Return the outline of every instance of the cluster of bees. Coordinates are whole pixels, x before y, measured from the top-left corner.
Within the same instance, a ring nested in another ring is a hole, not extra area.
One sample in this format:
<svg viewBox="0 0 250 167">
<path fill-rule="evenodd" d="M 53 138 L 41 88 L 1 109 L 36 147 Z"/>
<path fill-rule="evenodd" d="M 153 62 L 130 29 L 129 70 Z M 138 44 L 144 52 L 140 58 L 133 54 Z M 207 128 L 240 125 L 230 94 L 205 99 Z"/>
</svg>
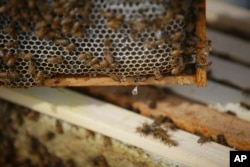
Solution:
<svg viewBox="0 0 250 167">
<path fill-rule="evenodd" d="M 42 135 L 42 138 L 40 139 L 31 135 L 27 132 L 23 132 L 18 129 L 23 126 L 26 122 L 24 121 L 32 121 L 36 122 L 39 120 L 40 114 L 32 110 L 26 109 L 16 105 L 15 109 L 11 109 L 12 104 L 4 101 L 0 101 L 1 114 L 0 121 L 1 119 L 0 130 L 0 140 L 1 144 L 0 151 L 0 166 L 24 166 L 28 167 L 43 166 L 49 166 L 74 167 L 76 166 L 75 162 L 71 159 L 64 160 L 51 153 L 47 147 L 43 142 L 51 141 L 55 136 L 54 132 L 49 131 Z M 27 151 L 30 156 L 22 157 L 22 150 L 16 146 L 16 137 L 20 135 L 27 140 L 25 140 L 28 144 Z M 55 127 L 55 133 L 60 134 L 63 132 L 62 126 L 60 121 L 57 121 Z M 17 134 L 22 133 L 24 134 Z"/>
<path fill-rule="evenodd" d="M 172 137 L 168 134 L 168 129 L 175 130 L 178 128 L 173 124 L 172 120 L 166 117 L 159 115 L 161 116 L 157 116 L 154 120 L 153 123 L 150 124 L 146 122 L 143 123 L 142 126 L 140 126 L 136 128 L 136 132 L 140 133 L 141 134 L 146 136 L 151 135 L 155 138 L 158 139 L 165 144 L 169 145 L 170 146 L 178 146 L 178 142 L 170 138 Z"/>
<path fill-rule="evenodd" d="M 32 25 L 30 25 L 30 22 L 34 22 L 35 27 L 34 34 L 38 37 L 42 39 L 51 40 L 55 40 L 55 44 L 57 41 L 59 39 L 66 35 L 71 35 L 75 37 L 82 37 L 84 32 L 84 27 L 90 25 L 91 22 L 88 17 L 89 11 L 91 7 L 91 3 L 89 0 L 85 1 L 79 1 L 75 0 L 71 1 L 61 0 L 50 1 L 44 0 L 27 0 L 22 1 L 14 0 L 10 0 L 0 6 L 0 14 L 7 14 L 11 17 L 11 22 L 3 28 L 3 31 L 11 37 L 15 38 L 19 30 L 27 33 L 33 29 Z M 80 21 L 76 18 L 81 18 L 81 21 Z"/>
<path fill-rule="evenodd" d="M 110 166 L 107 161 L 104 155 L 99 155 L 95 157 L 94 157 L 92 161 L 94 167 L 109 167 Z"/>
<path fill-rule="evenodd" d="M 101 15 L 103 18 L 107 19 L 106 26 L 111 29 L 116 30 L 126 25 L 130 28 L 129 40 L 137 42 L 139 38 L 139 34 L 143 29 L 147 29 L 156 33 L 161 31 L 160 35 L 155 40 L 151 41 L 144 40 L 144 48 L 148 50 L 160 48 L 166 43 L 171 44 L 172 48 L 173 48 L 169 55 L 173 57 L 172 63 L 174 67 L 172 69 L 170 73 L 173 75 L 178 75 L 182 73 L 185 69 L 187 63 L 192 62 L 196 53 L 196 45 L 201 39 L 195 35 L 195 31 L 196 15 L 194 7 L 196 5 L 190 5 L 188 10 L 189 12 L 188 14 L 184 12 L 183 6 L 181 1 L 176 1 L 172 0 L 168 2 L 161 1 L 162 5 L 166 7 L 165 11 L 163 14 L 153 18 L 146 17 L 146 15 L 144 19 L 138 21 L 136 20 L 126 20 L 121 14 L 113 12 L 112 10 L 107 10 L 102 12 Z M 184 26 L 184 30 L 178 30 L 172 33 L 167 32 L 163 29 L 174 20 L 174 21 L 178 22 L 183 22 Z M 156 80 L 160 80 L 163 79 L 164 75 L 160 69 L 156 67 L 152 69 L 154 75 Z M 208 53 L 211 47 L 209 42 L 204 50 L 204 53 Z M 194 0 L 190 3 L 193 4 L 198 3 L 199 1 Z M 140 15 L 144 15 L 143 11 L 139 11 Z M 200 65 L 200 66 L 204 67 L 206 65 Z"/>
<path fill-rule="evenodd" d="M 96 70 L 103 69 L 114 69 L 116 66 L 116 64 L 113 57 L 110 52 L 111 42 L 111 40 L 109 39 L 104 39 L 103 42 L 104 47 L 103 48 L 103 59 L 101 60 L 97 57 L 93 57 L 90 52 L 82 53 L 78 54 L 78 60 L 83 61 L 85 61 L 86 65 L 91 67 L 91 68 Z"/>
<path fill-rule="evenodd" d="M 7 66 L 10 70 L 0 73 L 0 83 L 8 84 L 18 78 L 19 76 L 14 67 L 15 63 L 18 58 L 22 58 L 28 61 L 28 74 L 34 77 L 36 84 L 40 84 L 44 81 L 45 76 L 44 72 L 36 69 L 36 63 L 33 59 L 31 53 L 25 53 L 18 50 L 15 54 L 7 50 L 10 49 L 17 49 L 19 45 L 17 38 L 18 35 L 23 32 L 27 34 L 31 32 L 37 37 L 42 40 L 52 40 L 54 43 L 56 45 L 65 47 L 65 51 L 70 52 L 74 51 L 75 47 L 74 43 L 70 42 L 65 36 L 82 37 L 84 34 L 84 28 L 90 25 L 91 21 L 90 21 L 88 16 L 91 5 L 90 1 L 79 1 L 75 0 L 73 1 L 59 0 L 55 1 L 37 0 L 29 0 L 20 2 L 16 0 L 10 0 L 6 2 L 1 4 L 0 9 L 0 14 L 5 14 L 9 16 L 10 22 L 3 27 L 3 33 L 7 34 L 12 40 L 4 43 L 4 49 L 0 47 L 0 57 L 2 57 L 1 63 Z M 51 56 L 47 61 L 51 64 L 57 64 L 62 62 L 62 56 Z"/>
</svg>

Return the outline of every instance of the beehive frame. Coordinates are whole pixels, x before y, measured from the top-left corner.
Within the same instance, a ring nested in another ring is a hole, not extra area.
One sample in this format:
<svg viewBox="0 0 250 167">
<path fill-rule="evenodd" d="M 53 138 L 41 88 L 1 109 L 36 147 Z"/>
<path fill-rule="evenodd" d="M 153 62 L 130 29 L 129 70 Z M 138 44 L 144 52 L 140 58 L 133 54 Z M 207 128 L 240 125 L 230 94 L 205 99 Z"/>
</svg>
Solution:
<svg viewBox="0 0 250 167">
<path fill-rule="evenodd" d="M 108 72 L 108 75 L 101 75 L 102 71 L 96 74 L 91 72 L 93 72 L 93 67 L 90 67 L 90 70 L 86 72 L 90 75 L 86 77 L 86 73 L 83 76 L 81 73 L 74 75 L 70 73 L 66 74 L 58 74 L 56 73 L 47 77 L 41 82 L 35 84 L 25 85 L 20 85 L 16 86 L 11 83 L 10 85 L 6 84 L 4 77 L 4 74 L 6 74 L 6 78 L 10 76 L 9 71 L 13 69 L 13 67 L 6 67 L 8 70 L 5 71 L 1 70 L 1 82 L 0 86 L 22 87 L 41 86 L 90 86 L 97 85 L 95 86 L 110 85 L 146 85 L 153 84 L 151 85 L 162 84 L 197 84 L 197 86 L 206 86 L 206 54 L 204 54 L 204 48 L 206 48 L 206 42 L 205 27 L 206 23 L 205 16 L 205 1 L 190 0 L 190 3 L 196 2 L 194 4 L 197 8 L 196 20 L 194 20 L 195 24 L 195 34 L 200 40 L 196 42 L 195 61 L 196 67 L 194 72 L 190 74 L 185 74 L 179 73 L 176 75 L 165 75 L 159 79 L 154 75 L 154 71 L 150 69 L 150 70 L 145 73 L 141 72 L 138 67 L 136 72 L 133 71 L 131 75 L 126 75 L 123 77 L 126 72 L 120 70 L 119 67 L 115 67 L 115 70 L 111 69 L 111 72 Z M 171 74 L 170 72 L 177 63 L 173 66 L 169 66 L 169 62 L 173 59 L 168 52 L 167 64 L 165 68 L 164 64 L 156 63 L 153 68 L 158 68 L 157 65 L 161 68 L 159 69 Z M 60 52 L 64 57 L 64 54 L 76 56 L 82 53 L 82 52 L 86 53 L 86 50 L 77 49 L 75 52 L 68 51 L 70 53 Z M 7 64 L 4 61 L 4 56 L 8 53 L 4 53 L 6 48 L 6 41 L 1 43 L 2 64 Z M 43 46 L 43 42 L 48 43 L 44 45 L 52 44 L 56 39 L 47 39 L 42 37 L 41 42 Z M 27 79 L 27 75 L 22 79 L 26 81 L 30 79 L 33 83 L 36 78 L 36 76 L 29 75 Z M 117 58 L 119 58 L 117 55 L 110 63 L 114 62 L 117 63 L 116 66 L 122 66 Z M 174 19 L 171 26 L 174 27 L 178 23 L 177 27 L 182 24 L 175 20 Z M 18 54 L 22 53 L 22 51 L 16 53 L 16 50 L 25 49 L 24 45 L 22 49 L 21 46 L 16 49 L 14 49 L 13 53 Z M 110 32 L 119 31 L 111 25 L 111 30 L 107 31 L 108 33 Z M 161 48 L 164 49 L 171 47 L 171 41 L 170 44 L 168 43 Z M 95 57 L 101 62 L 102 57 L 99 56 L 103 53 L 96 53 L 100 54 Z M 24 64 L 26 67 L 24 68 L 29 68 L 29 63 L 25 62 Z M 152 2 L 160 3 L 164 4 L 163 1 L 154 1 Z M 34 34 L 39 33 L 36 26 Z M 37 57 L 39 57 L 39 61 L 41 56 L 44 52 L 41 52 Z M 38 69 L 33 73 L 37 73 L 33 75 L 38 75 L 39 71 Z M 126 60 L 123 66 L 126 66 L 127 69 L 131 68 L 126 65 Z M 141 75 L 147 79 L 140 80 Z M 132 55 L 136 53 L 132 52 L 129 58 L 136 55 Z M 57 65 L 50 65 L 56 68 L 57 68 Z M 125 4 L 130 2 L 124 1 Z M 140 45 L 144 46 L 145 42 Z M 159 50 L 162 49 L 158 46 L 157 46 Z M 116 40 L 112 40 L 113 44 Z M 134 64 L 132 60 L 130 64 Z M 47 59 L 52 58 L 47 56 Z M 65 55 L 64 59 L 68 58 Z M 142 67 L 145 64 L 141 63 Z M 172 1 L 165 1 L 169 3 Z M 116 79 L 112 76 L 114 74 Z M 63 37 L 66 38 L 67 34 Z M 10 40 L 13 41 L 11 36 Z M 68 45 L 64 48 L 67 49 Z M 172 31 L 169 33 L 173 33 L 173 29 Z M 178 30 L 174 30 L 175 33 Z M 127 55 L 121 57 L 121 59 Z M 160 58 L 163 58 L 162 54 Z M 148 0 L 144 2 L 149 2 Z M 140 6 L 140 5 L 137 4 L 135 5 Z M 102 41 L 106 39 L 105 37 Z M 7 49 L 8 51 L 12 49 Z M 59 55 L 55 52 L 57 56 Z M 34 54 L 39 54 L 38 52 Z M 162 59 L 156 61 L 161 61 Z M 97 63 L 93 65 L 98 65 Z M 106 26 L 108 23 L 108 21 L 107 21 Z M 76 39 L 81 39 L 81 37 L 79 38 Z M 81 45 L 78 47 L 81 48 Z M 86 65 L 83 67 L 86 68 Z M 115 72 L 118 71 L 118 74 Z M 100 13 L 103 11 L 99 11 Z M 169 52 L 174 50 L 170 50 Z M 35 62 L 38 64 L 39 62 Z M 2 35 L 3 38 L 3 32 Z M 147 57 L 144 58 L 147 59 Z M 122 77 L 119 76 L 122 75 Z"/>
</svg>

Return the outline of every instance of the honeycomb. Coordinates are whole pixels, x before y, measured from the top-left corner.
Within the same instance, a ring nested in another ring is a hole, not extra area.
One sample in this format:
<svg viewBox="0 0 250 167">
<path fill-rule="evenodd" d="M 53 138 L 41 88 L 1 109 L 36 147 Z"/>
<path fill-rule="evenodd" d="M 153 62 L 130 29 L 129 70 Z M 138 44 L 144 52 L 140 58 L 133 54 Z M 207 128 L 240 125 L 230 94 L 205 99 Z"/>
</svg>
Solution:
<svg viewBox="0 0 250 167">
<path fill-rule="evenodd" d="M 90 77 L 108 76 L 118 82 L 126 81 L 126 77 L 133 77 L 135 82 L 142 81 L 148 76 L 155 76 L 155 80 L 160 80 L 165 76 L 174 76 L 184 74 L 194 74 L 196 69 L 188 68 L 196 63 L 196 44 L 200 40 L 195 34 L 195 25 L 197 12 L 196 5 L 200 0 L 185 0 L 181 1 L 169 0 L 104 0 L 88 0 L 84 1 L 70 0 L 1 0 L 0 3 L 0 85 L 12 87 L 31 87 L 41 85 L 46 79 L 61 76 L 79 76 Z"/>
</svg>

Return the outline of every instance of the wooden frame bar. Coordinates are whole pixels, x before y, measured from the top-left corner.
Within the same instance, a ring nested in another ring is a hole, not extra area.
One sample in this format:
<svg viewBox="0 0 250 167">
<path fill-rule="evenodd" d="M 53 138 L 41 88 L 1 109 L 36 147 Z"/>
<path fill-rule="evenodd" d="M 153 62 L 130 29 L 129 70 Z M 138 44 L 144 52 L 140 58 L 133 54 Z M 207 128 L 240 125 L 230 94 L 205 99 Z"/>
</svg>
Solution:
<svg viewBox="0 0 250 167">
<path fill-rule="evenodd" d="M 141 125 L 145 121 L 149 123 L 153 121 L 152 120 L 138 114 L 126 110 L 108 103 L 103 102 L 65 89 L 42 88 L 18 89 L 0 88 L 0 97 L 2 98 L 26 107 L 65 121 L 94 131 L 123 142 L 150 152 L 157 156 L 162 160 L 166 160 L 163 166 L 167 166 L 173 164 L 179 164 L 187 166 L 198 166 L 196 165 L 207 167 L 220 167 L 229 165 L 229 152 L 231 148 L 223 146 L 213 142 L 201 145 L 197 141 L 199 137 L 181 130 L 170 133 L 174 140 L 178 141 L 179 145 L 176 147 L 170 147 L 152 137 L 144 137 L 135 132 L 136 127 Z"/>
</svg>

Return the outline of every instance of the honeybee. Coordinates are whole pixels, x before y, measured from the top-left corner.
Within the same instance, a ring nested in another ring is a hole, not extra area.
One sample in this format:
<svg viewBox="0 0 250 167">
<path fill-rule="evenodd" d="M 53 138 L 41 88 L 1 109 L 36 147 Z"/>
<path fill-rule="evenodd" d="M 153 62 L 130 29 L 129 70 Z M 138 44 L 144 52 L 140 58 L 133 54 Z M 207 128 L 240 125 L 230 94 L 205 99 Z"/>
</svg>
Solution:
<svg viewBox="0 0 250 167">
<path fill-rule="evenodd" d="M 42 71 L 38 71 L 35 77 L 35 82 L 38 84 L 40 84 L 44 81 L 45 77 L 44 73 Z"/>
<path fill-rule="evenodd" d="M 60 18 L 58 17 L 54 17 L 51 24 L 51 28 L 54 30 L 58 29 L 60 25 Z"/>
<path fill-rule="evenodd" d="M 106 48 L 105 50 L 104 48 L 104 54 L 103 52 L 104 56 L 104 58 L 109 62 L 107 63 L 112 64 L 114 62 L 114 58 L 113 57 Z"/>
<path fill-rule="evenodd" d="M 184 52 L 181 50 L 178 49 L 174 50 L 170 53 L 172 57 L 173 56 L 179 56 Z"/>
<path fill-rule="evenodd" d="M 155 47 L 155 42 L 151 41 L 149 41 L 145 43 L 144 46 L 146 49 L 151 49 Z"/>
<path fill-rule="evenodd" d="M 45 27 L 49 24 L 47 22 L 43 20 L 44 21 L 40 21 L 36 23 L 36 29 L 40 29 Z"/>
<path fill-rule="evenodd" d="M 12 121 L 18 125 L 19 126 L 23 125 L 24 120 L 23 119 L 22 115 L 18 113 L 15 113 L 12 118 Z"/>
<path fill-rule="evenodd" d="M 72 32 L 72 36 L 77 37 L 82 37 L 84 34 L 83 30 L 75 32 Z"/>
<path fill-rule="evenodd" d="M 250 105 L 244 102 L 240 102 L 240 106 L 243 108 L 248 109 L 246 110 L 250 110 Z"/>
<path fill-rule="evenodd" d="M 182 32 L 179 31 L 174 34 L 170 36 L 172 37 L 170 37 L 172 43 L 179 42 L 180 42 L 180 41 L 182 37 Z"/>
<path fill-rule="evenodd" d="M 54 139 L 55 135 L 53 132 L 49 131 L 47 131 L 43 136 L 44 141 L 46 141 L 46 142 L 51 140 Z"/>
<path fill-rule="evenodd" d="M 156 109 L 157 105 L 157 104 L 155 100 L 149 100 L 148 103 L 148 107 L 151 109 Z"/>
<path fill-rule="evenodd" d="M 92 57 L 91 53 L 85 52 L 87 53 L 82 53 L 78 54 L 78 60 L 82 61 L 83 60 L 88 60 L 92 59 Z"/>
<path fill-rule="evenodd" d="M 67 45 L 65 49 L 66 49 L 67 52 L 70 52 L 74 50 L 75 49 L 75 45 L 72 43 L 71 43 Z"/>
<path fill-rule="evenodd" d="M 43 15 L 44 20 L 46 20 L 46 22 L 51 23 L 53 20 L 53 16 L 51 12 L 45 12 Z"/>
<path fill-rule="evenodd" d="M 107 136 L 103 136 L 103 142 L 104 146 L 110 146 L 112 143 L 111 138 Z"/>
<path fill-rule="evenodd" d="M 143 29 L 147 26 L 145 23 L 137 21 L 132 21 L 131 24 L 133 28 L 134 29 L 139 31 Z"/>
<path fill-rule="evenodd" d="M 158 127 L 154 127 L 153 131 L 152 132 L 154 137 L 162 140 L 163 141 L 170 137 L 167 132 L 167 130 L 162 129 L 164 128 Z"/>
<path fill-rule="evenodd" d="M 106 48 L 110 48 L 111 44 L 111 41 L 108 39 L 104 39 L 103 44 L 105 49 Z"/>
<path fill-rule="evenodd" d="M 87 129 L 85 129 L 85 133 L 86 137 L 90 137 L 94 138 L 95 136 L 95 132 Z"/>
<path fill-rule="evenodd" d="M 35 32 L 35 36 L 37 36 L 39 38 L 44 38 L 45 37 L 47 33 L 47 29 L 45 28 L 39 28 L 41 29 L 37 29 Z"/>
<path fill-rule="evenodd" d="M 210 142 L 212 141 L 212 137 L 210 136 L 203 136 L 203 135 L 198 139 L 197 143 L 200 143 L 201 145 L 205 143 Z"/>
<path fill-rule="evenodd" d="M 155 80 L 159 80 L 159 81 L 163 79 L 163 75 L 162 74 L 158 68 L 155 68 L 153 71 L 155 78 Z"/>
<path fill-rule="evenodd" d="M 213 64 L 212 63 L 211 61 L 209 62 L 208 62 L 201 64 L 203 63 L 197 64 L 196 63 L 196 68 L 199 68 L 206 69 Z"/>
<path fill-rule="evenodd" d="M 61 33 L 63 34 L 67 34 L 71 32 L 71 27 L 69 26 L 62 26 L 61 29 Z"/>
<path fill-rule="evenodd" d="M 28 73 L 31 75 L 35 75 L 36 70 L 35 63 L 34 61 L 30 60 L 29 62 L 28 69 Z"/>
<path fill-rule="evenodd" d="M 138 32 L 135 30 L 131 30 L 130 35 L 129 33 L 129 38 L 134 41 L 137 41 L 139 37 L 138 36 Z"/>
<path fill-rule="evenodd" d="M 163 142 L 169 146 L 178 146 L 178 142 L 172 139 L 168 138 L 164 138 L 163 141 Z"/>
<path fill-rule="evenodd" d="M 133 78 L 134 82 L 142 82 L 146 81 L 147 77 L 145 76 L 137 75 Z"/>
<path fill-rule="evenodd" d="M 8 11 L 9 9 L 9 5 L 5 4 L 4 4 L 0 6 L 0 13 L 4 13 Z"/>
<path fill-rule="evenodd" d="M 12 81 L 13 80 L 19 77 L 19 73 L 18 75 L 17 71 L 13 70 L 10 70 L 9 73 L 9 77 Z"/>
<path fill-rule="evenodd" d="M 112 77 L 110 78 L 117 82 L 121 82 L 121 78 L 123 78 L 121 76 L 116 74 L 117 75 L 113 74 L 109 76 Z"/>
<path fill-rule="evenodd" d="M 11 78 L 10 80 L 9 76 L 7 72 L 0 72 L 0 83 L 3 82 L 5 84 L 7 84 L 11 82 Z"/>
<path fill-rule="evenodd" d="M 39 112 L 34 111 L 30 110 L 25 116 L 25 118 L 26 118 L 33 121 L 38 121 L 40 114 Z"/>
<path fill-rule="evenodd" d="M 183 57 L 179 56 L 177 57 L 176 58 L 176 66 L 171 70 L 171 74 L 173 75 L 177 75 L 181 73 L 185 68 L 185 63 L 184 65 Z"/>
<path fill-rule="evenodd" d="M 109 20 L 106 24 L 106 26 L 112 29 L 116 29 L 120 27 L 121 22 L 118 20 Z"/>
<path fill-rule="evenodd" d="M 61 121 L 57 120 L 55 126 L 55 131 L 60 134 L 63 134 L 64 133 Z"/>
<path fill-rule="evenodd" d="M 167 122 L 172 122 L 170 119 L 170 118 L 160 115 L 154 118 L 154 120 L 153 125 L 155 126 L 159 126 L 164 123 Z"/>
<path fill-rule="evenodd" d="M 7 72 L 0 72 L 0 78 L 7 78 L 8 75 Z"/>
<path fill-rule="evenodd" d="M 146 135 L 146 136 L 150 134 L 150 132 L 151 134 L 153 130 L 152 126 L 149 126 L 151 125 L 146 122 L 145 122 L 142 124 L 143 125 L 136 128 L 136 132 L 140 133 L 142 135 Z"/>
<path fill-rule="evenodd" d="M 163 46 L 162 45 L 165 43 L 165 39 L 163 38 L 159 38 L 156 42 L 156 43 L 159 48 Z"/>
<path fill-rule="evenodd" d="M 63 59 L 62 56 L 53 56 L 47 59 L 47 61 L 48 63 L 53 64 L 57 64 L 62 63 Z"/>
<path fill-rule="evenodd" d="M 206 43 L 205 47 L 202 49 L 202 53 L 206 55 L 210 54 L 209 53 L 212 49 L 211 44 L 211 40 L 207 40 Z"/>
<path fill-rule="evenodd" d="M 109 64 L 107 60 L 105 59 L 104 59 L 98 64 L 100 64 L 100 68 L 105 68 L 109 66 Z"/>
<path fill-rule="evenodd" d="M 14 65 L 16 61 L 16 57 L 10 53 L 7 53 L 3 58 L 3 63 L 8 66 L 13 66 Z"/>
<path fill-rule="evenodd" d="M 162 16 L 161 22 L 163 25 L 167 25 L 171 19 L 172 17 L 173 19 L 173 13 L 169 10 L 167 10 L 167 11 L 163 17 Z"/>
<path fill-rule="evenodd" d="M 102 17 L 109 19 L 113 17 L 113 13 L 110 11 L 102 11 L 101 14 Z"/>
<path fill-rule="evenodd" d="M 15 37 L 16 33 L 16 28 L 15 24 L 11 23 L 7 25 L 3 28 L 3 32 L 7 34 L 12 37 Z"/>
<path fill-rule="evenodd" d="M 62 38 L 58 39 L 55 39 L 54 42 L 56 45 L 61 45 L 65 46 L 70 42 L 66 39 Z"/>
<path fill-rule="evenodd" d="M 73 20 L 72 19 L 71 17 L 66 17 L 62 19 L 60 23 L 60 24 L 64 26 L 67 25 L 71 24 Z"/>
<path fill-rule="evenodd" d="M 21 24 L 20 23 L 20 27 L 22 31 L 27 33 L 28 31 L 29 33 L 30 28 L 29 30 L 29 26 L 28 23 L 24 22 Z"/>
<path fill-rule="evenodd" d="M 52 10 L 56 13 L 54 14 L 60 15 L 64 15 L 66 11 L 63 7 L 56 7 Z"/>
<path fill-rule="evenodd" d="M 109 165 L 104 155 L 99 155 L 95 157 L 94 157 L 92 161 L 93 165 L 94 166 L 99 167 L 97 166 L 102 167 L 109 167 Z"/>
<path fill-rule="evenodd" d="M 91 9 L 92 3 L 91 5 L 91 1 L 85 1 L 84 5 L 79 12 L 80 12 L 80 13 L 83 18 L 87 18 L 88 17 L 89 9 Z"/>
<path fill-rule="evenodd" d="M 16 41 L 8 41 L 10 42 L 6 42 L 5 45 L 7 48 L 17 48 L 18 46 L 18 42 Z"/>
<path fill-rule="evenodd" d="M 89 66 L 91 66 L 98 63 L 98 61 L 99 61 L 97 57 L 92 58 L 89 62 L 87 62 L 88 67 Z"/>
<path fill-rule="evenodd" d="M 36 3 L 35 0 L 29 0 L 28 2 L 28 6 L 30 9 L 34 9 L 36 4 L 34 3 Z"/>
<path fill-rule="evenodd" d="M 30 61 L 32 58 L 32 54 L 30 53 L 21 52 L 19 56 L 21 57 L 19 58 L 23 58 L 25 60 Z"/>
<path fill-rule="evenodd" d="M 113 18 L 107 21 L 106 26 L 112 29 L 117 29 L 121 26 L 122 20 L 122 16 L 120 15 L 115 15 Z"/>
<path fill-rule="evenodd" d="M 92 68 L 96 70 L 102 69 L 101 68 L 100 64 L 95 63 L 97 64 L 92 64 L 91 67 Z"/>
<path fill-rule="evenodd" d="M 75 22 L 72 27 L 72 31 L 71 29 L 72 34 L 74 34 L 79 31 L 80 27 L 80 23 L 79 22 Z"/>
<path fill-rule="evenodd" d="M 222 134 L 218 134 L 217 137 L 217 142 L 224 145 L 228 146 L 227 140 L 226 139 L 224 135 Z"/>
</svg>

